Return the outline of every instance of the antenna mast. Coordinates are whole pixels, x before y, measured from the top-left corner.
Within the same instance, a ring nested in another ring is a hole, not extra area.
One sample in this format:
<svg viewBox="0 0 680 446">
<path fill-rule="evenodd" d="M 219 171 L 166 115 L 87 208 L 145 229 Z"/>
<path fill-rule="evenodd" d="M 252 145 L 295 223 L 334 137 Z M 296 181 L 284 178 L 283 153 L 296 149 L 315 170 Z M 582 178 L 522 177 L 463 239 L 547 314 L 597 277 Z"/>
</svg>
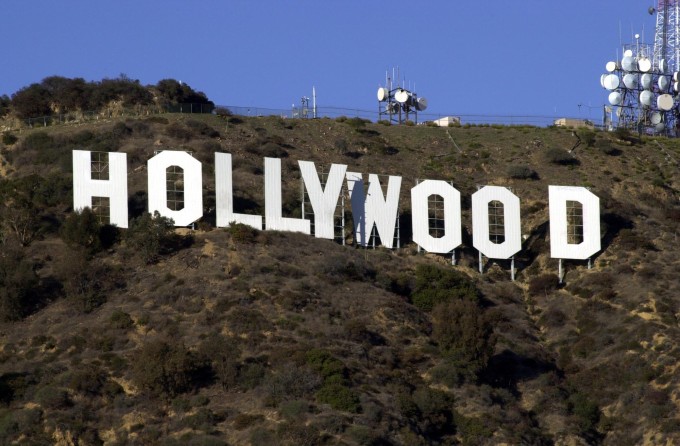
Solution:
<svg viewBox="0 0 680 446">
<path fill-rule="evenodd" d="M 656 13 L 656 25 L 653 45 L 644 43 L 644 35 L 634 34 L 634 42 L 622 45 L 623 57 L 614 61 L 606 63 L 606 73 L 601 76 L 601 86 L 610 91 L 608 98 L 609 106 L 605 106 L 605 126 L 610 129 L 614 127 L 629 129 L 641 134 L 656 134 L 680 137 L 680 0 L 658 0 L 657 8 L 651 7 L 647 10 L 651 16 Z M 614 125 L 614 113 L 617 118 Z"/>
<path fill-rule="evenodd" d="M 655 11 L 657 15 L 654 46 L 654 64 L 657 66 L 660 60 L 665 59 L 668 64 L 669 70 L 673 72 L 678 71 L 680 67 L 680 0 L 658 0 L 658 6 Z M 654 12 L 653 7 L 650 12 Z"/>
</svg>

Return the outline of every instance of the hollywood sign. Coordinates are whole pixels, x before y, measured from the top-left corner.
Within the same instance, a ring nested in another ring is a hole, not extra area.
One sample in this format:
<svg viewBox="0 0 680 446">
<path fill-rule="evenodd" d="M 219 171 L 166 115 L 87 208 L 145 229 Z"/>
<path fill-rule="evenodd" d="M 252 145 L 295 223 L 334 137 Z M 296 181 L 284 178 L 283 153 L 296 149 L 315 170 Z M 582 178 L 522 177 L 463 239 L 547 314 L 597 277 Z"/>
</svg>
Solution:
<svg viewBox="0 0 680 446">
<path fill-rule="evenodd" d="M 323 187 L 313 162 L 298 161 L 302 178 L 314 213 L 314 237 L 328 239 L 334 239 L 334 218 L 343 183 L 346 183 L 351 205 L 355 238 L 360 245 L 367 246 L 374 226 L 383 246 L 392 248 L 398 214 L 401 176 L 389 176 L 385 195 L 377 174 L 369 174 L 366 194 L 363 174 L 347 171 L 347 165 L 332 164 Z M 163 151 L 148 160 L 148 211 L 173 219 L 176 226 L 188 226 L 203 216 L 202 182 L 202 165 L 197 159 L 183 151 Z M 552 259 L 588 259 L 601 249 L 599 198 L 585 188 L 569 186 L 549 186 L 550 247 Z M 450 183 L 440 180 L 425 180 L 411 188 L 412 240 L 425 251 L 444 254 L 449 253 L 462 244 L 461 209 L 460 193 Z M 264 186 L 265 216 L 234 212 L 232 159 L 230 154 L 217 152 L 215 156 L 216 209 L 216 226 L 225 227 L 234 221 L 259 229 L 302 232 L 311 235 L 311 223 L 309 219 L 284 217 L 282 213 L 281 160 L 276 158 L 264 158 Z M 507 188 L 487 185 L 472 194 L 473 247 L 489 259 L 509 259 L 522 249 L 520 199 Z M 125 153 L 109 153 L 109 180 L 92 179 L 90 151 L 74 150 L 73 155 L 74 210 L 92 206 L 92 197 L 108 197 L 110 205 L 109 223 L 122 228 L 128 228 L 127 159 Z M 171 166 L 181 167 L 184 177 L 184 208 L 172 211 L 167 204 L 166 171 Z M 435 238 L 430 234 L 428 201 L 430 196 L 439 196 L 443 203 L 444 236 Z M 501 244 L 491 241 L 489 227 L 489 204 L 493 201 L 501 202 L 503 208 L 504 240 Z M 567 202 L 579 202 L 582 208 L 582 242 L 570 243 L 568 239 L 569 222 L 567 216 Z"/>
</svg>

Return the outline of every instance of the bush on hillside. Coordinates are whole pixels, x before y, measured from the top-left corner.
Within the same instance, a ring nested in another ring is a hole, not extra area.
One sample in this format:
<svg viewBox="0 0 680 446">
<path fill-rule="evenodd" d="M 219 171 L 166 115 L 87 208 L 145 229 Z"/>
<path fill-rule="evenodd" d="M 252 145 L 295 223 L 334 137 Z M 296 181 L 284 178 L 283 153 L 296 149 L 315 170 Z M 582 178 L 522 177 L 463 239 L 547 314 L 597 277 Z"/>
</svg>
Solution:
<svg viewBox="0 0 680 446">
<path fill-rule="evenodd" d="M 180 394 L 194 389 L 197 385 L 204 365 L 195 354 L 179 344 L 157 340 L 146 343 L 133 354 L 132 367 L 131 373 L 133 382 L 142 390 L 154 396 L 168 399 Z"/>
<path fill-rule="evenodd" d="M 529 282 L 528 291 L 530 295 L 534 296 L 546 294 L 547 295 L 551 293 L 559 287 L 559 278 L 557 275 L 550 273 L 546 273 L 539 276 L 532 278 Z"/>
<path fill-rule="evenodd" d="M 544 156 L 547 161 L 553 164 L 562 165 L 576 165 L 580 162 L 575 158 L 567 151 L 561 148 L 553 147 L 545 151 Z"/>
<path fill-rule="evenodd" d="M 22 250 L 9 248 L 5 245 L 0 253 L 0 321 L 13 321 L 18 320 L 30 313 L 33 309 L 35 297 L 34 295 L 38 282 L 38 277 L 34 271 L 33 264 L 26 259 Z"/>
<path fill-rule="evenodd" d="M 416 278 L 414 290 L 411 296 L 412 303 L 423 311 L 431 311 L 436 304 L 458 299 L 469 300 L 477 303 L 479 297 L 479 293 L 475 285 L 467 276 L 452 269 L 446 269 L 431 265 L 418 265 L 415 274 Z"/>
<path fill-rule="evenodd" d="M 86 207 L 81 210 L 77 210 L 69 214 L 63 224 L 60 232 L 62 240 L 69 246 L 82 248 L 90 253 L 94 253 L 100 250 L 102 246 L 100 235 L 102 229 L 102 225 L 99 221 L 98 217 L 91 209 Z"/>
<path fill-rule="evenodd" d="M 11 145 L 15 144 L 18 140 L 18 138 L 13 134 L 8 131 L 4 132 L 3 131 L 2 139 L 2 143 L 6 145 Z"/>
<path fill-rule="evenodd" d="M 150 213 L 144 213 L 139 217 L 133 219 L 128 230 L 125 233 L 125 242 L 144 262 L 148 264 L 156 262 L 161 256 L 168 251 L 170 242 L 174 233 L 174 227 L 172 219 L 162 216 L 156 211 L 152 217 Z"/>
<path fill-rule="evenodd" d="M 509 165 L 506 170 L 507 174 L 510 178 L 517 179 L 538 179 L 538 175 L 536 171 L 525 165 Z"/>
<path fill-rule="evenodd" d="M 446 364 L 455 368 L 455 373 L 462 378 L 475 379 L 486 367 L 494 351 L 496 340 L 490 320 L 486 318 L 482 310 L 475 302 L 468 300 L 454 300 L 438 304 L 433 311 L 433 330 L 432 337 L 437 343 Z"/>
</svg>

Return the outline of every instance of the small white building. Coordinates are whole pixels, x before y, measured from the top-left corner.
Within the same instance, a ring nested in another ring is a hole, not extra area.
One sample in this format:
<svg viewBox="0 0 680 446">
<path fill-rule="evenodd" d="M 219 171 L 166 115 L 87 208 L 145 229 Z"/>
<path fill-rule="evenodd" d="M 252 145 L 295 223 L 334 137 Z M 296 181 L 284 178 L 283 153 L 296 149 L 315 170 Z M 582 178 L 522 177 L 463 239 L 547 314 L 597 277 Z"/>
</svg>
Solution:
<svg viewBox="0 0 680 446">
<path fill-rule="evenodd" d="M 588 128 L 593 129 L 594 127 L 592 123 L 586 120 L 578 119 L 560 118 L 554 121 L 554 125 L 558 127 L 584 128 Z"/>
<path fill-rule="evenodd" d="M 440 126 L 446 127 L 450 125 L 453 125 L 460 124 L 460 117 L 447 116 L 436 120 L 432 121 L 435 125 Z"/>
</svg>

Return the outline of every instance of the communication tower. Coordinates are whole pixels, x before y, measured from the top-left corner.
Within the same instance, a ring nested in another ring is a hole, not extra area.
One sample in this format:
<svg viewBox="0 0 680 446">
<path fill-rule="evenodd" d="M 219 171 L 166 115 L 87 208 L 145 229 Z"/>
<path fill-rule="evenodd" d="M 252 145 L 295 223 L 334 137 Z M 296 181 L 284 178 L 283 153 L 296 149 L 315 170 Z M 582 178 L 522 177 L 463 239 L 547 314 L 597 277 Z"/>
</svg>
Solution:
<svg viewBox="0 0 680 446">
<path fill-rule="evenodd" d="M 653 46 L 640 41 L 640 35 L 635 33 L 635 42 L 623 45 L 623 57 L 607 63 L 605 67 L 607 72 L 600 77 L 601 86 L 610 91 L 608 98 L 609 106 L 605 106 L 605 128 L 627 128 L 640 133 L 679 136 L 680 112 L 678 106 L 680 99 L 680 20 L 680 0 L 659 0 L 656 8 L 650 6 L 648 13 L 656 15 L 656 26 Z"/>
<path fill-rule="evenodd" d="M 407 90 L 404 85 L 395 87 L 393 86 L 394 68 L 393 71 L 393 76 L 389 77 L 386 71 L 385 87 L 379 87 L 377 92 L 379 119 L 383 119 L 400 124 L 410 121 L 411 115 L 416 124 L 418 121 L 417 115 L 418 111 L 424 111 L 427 107 L 427 100 L 423 97 L 418 97 L 417 93 L 410 91 L 410 84 Z"/>
</svg>

